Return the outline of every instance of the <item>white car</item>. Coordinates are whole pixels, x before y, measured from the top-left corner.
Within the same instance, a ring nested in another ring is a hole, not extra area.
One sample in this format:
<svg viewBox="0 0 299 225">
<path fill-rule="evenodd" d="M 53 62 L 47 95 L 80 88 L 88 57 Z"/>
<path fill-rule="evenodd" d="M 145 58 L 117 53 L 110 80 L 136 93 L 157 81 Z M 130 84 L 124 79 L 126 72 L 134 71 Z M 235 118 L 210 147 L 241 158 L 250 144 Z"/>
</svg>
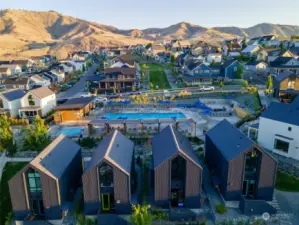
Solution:
<svg viewBox="0 0 299 225">
<path fill-rule="evenodd" d="M 203 86 L 199 88 L 199 91 L 212 91 L 216 89 L 212 86 Z"/>
</svg>

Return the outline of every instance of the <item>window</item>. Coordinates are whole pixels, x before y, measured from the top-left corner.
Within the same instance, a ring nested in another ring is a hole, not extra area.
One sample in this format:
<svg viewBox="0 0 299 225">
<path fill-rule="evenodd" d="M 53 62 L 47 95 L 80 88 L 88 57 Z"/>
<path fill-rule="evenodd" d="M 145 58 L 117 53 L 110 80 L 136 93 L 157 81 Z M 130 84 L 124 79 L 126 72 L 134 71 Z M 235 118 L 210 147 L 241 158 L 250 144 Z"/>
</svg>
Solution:
<svg viewBox="0 0 299 225">
<path fill-rule="evenodd" d="M 106 163 L 103 163 L 100 167 L 100 183 L 101 187 L 113 187 L 113 168 Z"/>
<path fill-rule="evenodd" d="M 3 100 L 0 98 L 0 108 L 4 108 Z"/>
<path fill-rule="evenodd" d="M 32 169 L 30 169 L 27 174 L 28 183 L 29 191 L 32 192 L 39 192 L 41 191 L 41 187 L 40 176 L 38 172 Z"/>
<path fill-rule="evenodd" d="M 205 70 L 205 73 L 209 73 L 209 70 Z"/>
<path fill-rule="evenodd" d="M 292 127 L 288 127 L 288 131 L 292 131 Z"/>
<path fill-rule="evenodd" d="M 203 70 L 198 71 L 201 73 L 203 73 Z"/>
<path fill-rule="evenodd" d="M 234 67 L 234 71 L 237 71 L 237 67 Z"/>
<path fill-rule="evenodd" d="M 30 106 L 34 106 L 35 104 L 35 103 L 34 99 L 32 95 L 29 95 L 28 97 L 28 101 Z"/>
<path fill-rule="evenodd" d="M 283 152 L 288 153 L 289 147 L 289 142 L 283 141 L 279 139 L 275 139 L 274 143 L 274 147 L 275 149 Z"/>
<path fill-rule="evenodd" d="M 288 89 L 294 89 L 295 87 L 296 80 L 296 76 L 291 76 L 290 78 L 289 76 L 288 85 Z"/>
</svg>

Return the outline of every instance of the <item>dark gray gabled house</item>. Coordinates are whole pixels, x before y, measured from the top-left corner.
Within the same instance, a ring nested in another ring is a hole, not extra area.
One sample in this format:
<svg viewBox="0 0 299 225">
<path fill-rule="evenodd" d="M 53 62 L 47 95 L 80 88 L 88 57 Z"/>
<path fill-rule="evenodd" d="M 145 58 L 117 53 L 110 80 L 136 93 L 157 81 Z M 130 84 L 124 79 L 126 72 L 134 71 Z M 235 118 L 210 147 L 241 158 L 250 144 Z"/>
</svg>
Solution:
<svg viewBox="0 0 299 225">
<path fill-rule="evenodd" d="M 249 199 L 272 201 L 276 176 L 277 164 L 276 160 L 267 153 L 238 129 L 226 120 L 224 120 L 206 133 L 206 137 L 205 146 L 207 165 L 213 176 L 214 185 L 218 186 L 221 193 L 226 201 L 237 201 L 241 200 L 242 196 Z"/>
<path fill-rule="evenodd" d="M 134 168 L 133 163 L 133 149 L 134 145 L 132 141 L 131 141 L 117 130 L 113 131 L 101 141 L 94 153 L 84 172 L 82 177 L 84 198 L 84 210 L 86 215 L 95 215 L 99 213 L 129 213 L 131 210 L 131 184 L 133 176 L 133 172 Z"/>
<path fill-rule="evenodd" d="M 81 185 L 80 176 L 82 173 L 82 163 L 81 150 L 80 146 L 74 143 L 69 139 L 63 135 L 60 135 L 36 157 L 12 178 L 9 181 L 9 188 L 14 216 L 18 220 L 24 220 L 27 218 L 41 218 L 47 220 L 56 220 L 62 218 L 63 209 L 66 203 L 75 191 L 77 187 Z"/>
<path fill-rule="evenodd" d="M 152 186 L 154 190 L 154 201 L 157 206 L 167 207 L 171 204 L 172 207 L 177 207 L 200 208 L 200 197 L 202 189 L 202 168 L 198 159 L 198 158 L 194 152 L 190 142 L 183 134 L 175 129 L 171 126 L 167 126 L 161 132 L 152 138 L 152 151 L 153 155 L 152 170 Z"/>
</svg>

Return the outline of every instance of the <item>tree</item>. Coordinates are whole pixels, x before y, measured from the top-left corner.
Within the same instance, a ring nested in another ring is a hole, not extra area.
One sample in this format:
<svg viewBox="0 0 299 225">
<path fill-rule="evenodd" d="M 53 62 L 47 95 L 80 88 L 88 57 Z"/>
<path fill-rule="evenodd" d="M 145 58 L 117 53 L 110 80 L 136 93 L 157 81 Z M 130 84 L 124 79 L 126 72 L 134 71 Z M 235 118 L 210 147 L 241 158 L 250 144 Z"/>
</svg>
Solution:
<svg viewBox="0 0 299 225">
<path fill-rule="evenodd" d="M 236 79 L 243 79 L 243 67 L 241 66 L 239 66 L 237 70 Z"/>
<path fill-rule="evenodd" d="M 231 41 L 228 45 L 229 52 L 230 51 L 232 51 L 232 45 Z"/>
<path fill-rule="evenodd" d="M 243 47 L 242 45 L 243 49 L 247 47 L 247 41 L 246 37 L 244 37 L 242 43 L 243 41 Z"/>
<path fill-rule="evenodd" d="M 0 118 L 0 152 L 7 150 L 7 149 L 13 142 L 13 134 L 11 126 L 11 123 L 6 115 L 1 115 Z"/>
<path fill-rule="evenodd" d="M 17 146 L 14 142 L 13 144 L 13 140 L 11 140 L 8 145 L 6 149 L 7 153 L 8 158 L 9 157 L 13 157 L 17 152 Z"/>
<path fill-rule="evenodd" d="M 268 74 L 267 78 L 266 89 L 270 90 L 272 88 L 273 84 L 272 78 L 271 74 Z"/>
<path fill-rule="evenodd" d="M 152 82 L 150 82 L 150 89 L 153 90 L 154 88 L 154 86 Z"/>
<path fill-rule="evenodd" d="M 174 65 L 175 60 L 175 56 L 172 54 L 171 53 L 171 57 L 170 61 L 171 65 Z"/>
<path fill-rule="evenodd" d="M 243 85 L 246 89 L 248 86 L 248 82 L 249 81 L 245 80 Z"/>
<path fill-rule="evenodd" d="M 152 47 L 152 43 L 148 43 L 145 48 L 148 49 Z"/>
<path fill-rule="evenodd" d="M 82 66 L 82 72 L 84 73 L 86 69 L 84 63 Z"/>
<path fill-rule="evenodd" d="M 134 84 L 133 84 L 131 90 L 132 88 L 133 93 L 136 89 Z"/>
<path fill-rule="evenodd" d="M 115 95 L 117 91 L 115 87 L 113 87 L 113 92 Z"/>
<path fill-rule="evenodd" d="M 221 88 L 223 88 L 224 84 L 224 82 L 222 81 L 220 81 L 219 86 Z"/>
<path fill-rule="evenodd" d="M 139 205 L 132 205 L 132 209 L 133 213 L 131 217 L 130 218 L 130 222 L 134 225 L 151 225 L 152 223 L 153 217 L 149 210 L 150 209 L 150 205 L 146 205 L 142 206 L 138 204 Z"/>
<path fill-rule="evenodd" d="M 25 134 L 23 142 L 23 149 L 28 150 L 37 151 L 39 152 L 43 150 L 49 143 L 50 145 L 50 138 L 47 133 L 47 129 L 44 123 L 44 122 L 45 121 L 38 116 L 33 120 L 32 125 L 27 128 L 23 129 L 23 131 Z"/>
</svg>

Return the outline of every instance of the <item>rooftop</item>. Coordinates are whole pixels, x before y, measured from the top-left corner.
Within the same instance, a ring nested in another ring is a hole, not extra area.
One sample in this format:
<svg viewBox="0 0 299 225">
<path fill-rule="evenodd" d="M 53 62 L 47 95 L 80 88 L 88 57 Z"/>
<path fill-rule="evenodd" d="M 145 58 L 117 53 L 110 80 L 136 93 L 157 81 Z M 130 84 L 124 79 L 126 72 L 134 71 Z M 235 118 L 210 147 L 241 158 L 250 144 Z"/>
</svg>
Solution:
<svg viewBox="0 0 299 225">
<path fill-rule="evenodd" d="M 226 120 L 224 119 L 214 127 L 207 132 L 205 136 L 209 137 L 214 144 L 224 157 L 229 161 L 236 157 L 238 155 L 242 152 L 250 148 L 254 145 L 254 142 L 250 139 L 243 133 L 237 128 Z"/>
<path fill-rule="evenodd" d="M 89 163 L 85 171 L 86 172 L 91 168 L 98 165 L 105 159 L 113 165 L 124 172 L 129 175 L 131 173 L 131 169 L 133 153 L 133 149 L 134 145 L 133 142 L 126 137 L 120 132 L 117 130 L 113 130 L 109 135 L 105 137 L 97 147 L 93 154 Z"/>
<path fill-rule="evenodd" d="M 290 104 L 278 103 L 274 102 L 270 104 L 270 105 L 266 110 L 261 116 L 261 117 L 277 121 L 294 125 L 299 126 L 299 99 L 298 97 Z"/>
<path fill-rule="evenodd" d="M 75 143 L 63 135 L 60 135 L 49 145 L 37 156 L 30 162 L 30 164 L 55 179 L 59 179 L 63 174 L 67 167 L 80 150 L 80 146 Z"/>
<path fill-rule="evenodd" d="M 66 102 L 56 107 L 57 110 L 78 109 L 84 108 L 86 106 L 91 103 L 94 99 L 94 97 L 79 97 L 81 98 L 76 98 L 70 99 Z"/>
<path fill-rule="evenodd" d="M 175 154 L 179 152 L 180 153 L 187 158 L 196 164 L 196 165 L 201 166 L 198 157 L 197 157 L 189 140 L 180 132 L 175 129 L 170 125 L 165 128 L 158 134 L 153 137 L 152 142 L 152 146 L 153 158 L 154 168 L 158 167 L 161 164 L 166 160 L 170 158 Z"/>
<path fill-rule="evenodd" d="M 13 90 L 0 93 L 0 96 L 3 96 L 6 100 L 11 101 L 12 101 L 22 98 L 26 93 L 26 92 L 22 90 L 16 89 L 17 90 Z"/>
<path fill-rule="evenodd" d="M 42 87 L 35 89 L 29 91 L 32 93 L 32 94 L 41 99 L 49 96 L 55 94 L 52 90 L 47 87 Z"/>
</svg>

